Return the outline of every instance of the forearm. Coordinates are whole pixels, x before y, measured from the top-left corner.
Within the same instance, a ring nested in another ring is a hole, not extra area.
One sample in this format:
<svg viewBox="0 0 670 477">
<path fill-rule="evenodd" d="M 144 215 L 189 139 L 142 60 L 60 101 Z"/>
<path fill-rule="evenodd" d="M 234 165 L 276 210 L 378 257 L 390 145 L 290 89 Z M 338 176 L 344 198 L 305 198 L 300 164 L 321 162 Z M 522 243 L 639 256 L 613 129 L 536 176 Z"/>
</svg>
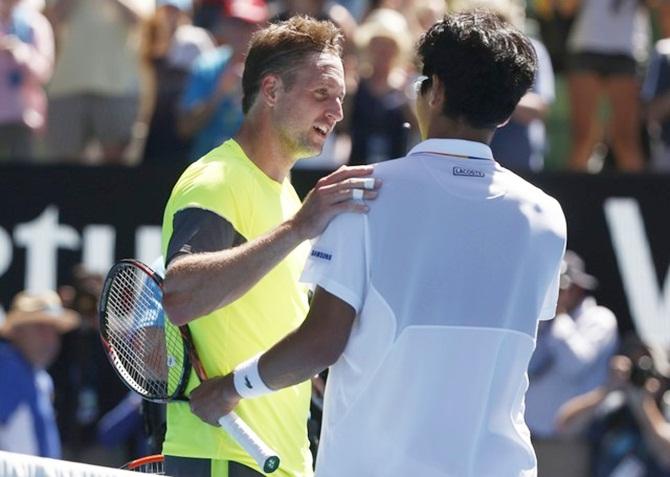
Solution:
<svg viewBox="0 0 670 477">
<path fill-rule="evenodd" d="M 177 125 L 179 135 L 184 138 L 192 138 L 199 130 L 203 128 L 213 115 L 217 109 L 220 99 L 217 95 L 210 98 L 190 109 L 182 110 L 179 116 Z"/>
<path fill-rule="evenodd" d="M 175 324 L 182 325 L 235 301 L 252 287 L 306 238 L 292 221 L 287 221 L 263 236 L 236 247 L 226 250 L 181 256 L 169 265 L 164 283 L 164 307 L 169 317 Z"/>
<path fill-rule="evenodd" d="M 602 386 L 590 392 L 572 399 L 565 404 L 560 410 L 557 418 L 556 427 L 560 433 L 576 433 L 581 431 L 586 428 L 593 418 L 597 408 L 602 403 L 609 393 L 609 388 Z"/>
<path fill-rule="evenodd" d="M 138 121 L 147 125 L 149 124 L 155 108 L 157 92 L 157 87 L 156 72 L 145 62 L 143 62 L 140 67 L 140 96 L 138 110 Z"/>
<path fill-rule="evenodd" d="M 666 469 L 670 469 L 670 423 L 667 422 L 656 404 L 650 396 L 641 401 L 640 407 L 636 412 L 639 421 L 646 441 L 655 457 Z"/>
<path fill-rule="evenodd" d="M 355 310 L 347 303 L 317 286 L 308 315 L 299 328 L 280 341 L 264 354 L 259 361 L 259 375 L 269 389 L 279 389 L 300 383 L 309 379 L 335 363 L 343 352 L 347 344 L 356 315 Z"/>
<path fill-rule="evenodd" d="M 259 363 L 260 374 L 265 384 L 271 389 L 276 390 L 295 385 L 308 380 L 333 364 L 336 360 L 337 356 L 328 356 L 318 343 L 301 340 L 297 331 L 288 335 L 262 356 Z"/>
<path fill-rule="evenodd" d="M 513 118 L 517 121 L 523 124 L 528 124 L 532 121 L 538 119 L 544 119 L 548 110 L 547 104 L 542 97 L 535 93 L 529 92 L 520 100 L 513 114 Z"/>
<path fill-rule="evenodd" d="M 562 375 L 574 377 L 593 372 L 593 366 L 603 356 L 608 356 L 613 353 L 616 345 L 616 335 L 615 320 L 611 314 L 603 311 L 592 317 L 592 323 L 596 318 L 600 321 L 598 326 L 591 326 L 585 329 L 577 327 L 572 318 L 564 314 L 558 315 L 554 320 L 551 336 L 549 341 L 554 359 L 554 371 Z"/>
<path fill-rule="evenodd" d="M 53 65 L 53 57 L 48 58 L 44 55 L 32 45 L 26 43 L 22 43 L 16 48 L 14 56 L 17 65 L 27 76 L 41 84 L 46 84 L 51 77 Z"/>
<path fill-rule="evenodd" d="M 43 23 L 35 31 L 35 43 L 31 44 L 27 43 L 23 44 L 25 49 L 21 65 L 24 70 L 42 84 L 46 84 L 50 79 L 52 75 L 54 63 L 54 38 L 51 28 L 48 24 L 46 19 L 42 18 Z"/>
<path fill-rule="evenodd" d="M 308 193 L 301 207 L 293 217 L 265 234 L 238 246 L 231 246 L 235 241 L 226 242 L 214 248 L 204 249 L 217 251 L 182 255 L 172 259 L 168 266 L 163 288 L 163 303 L 166 313 L 175 324 L 182 325 L 231 303 L 245 293 L 301 243 L 320 234 L 335 215 L 345 212 L 365 213 L 369 207 L 363 202 L 352 199 L 352 188 L 364 189 L 361 194 L 365 200 L 375 199 L 380 182 L 365 179 L 373 169 L 366 167 L 353 168 L 341 168 L 318 181 L 316 186 Z M 171 253 L 169 259 L 175 255 Z"/>
</svg>

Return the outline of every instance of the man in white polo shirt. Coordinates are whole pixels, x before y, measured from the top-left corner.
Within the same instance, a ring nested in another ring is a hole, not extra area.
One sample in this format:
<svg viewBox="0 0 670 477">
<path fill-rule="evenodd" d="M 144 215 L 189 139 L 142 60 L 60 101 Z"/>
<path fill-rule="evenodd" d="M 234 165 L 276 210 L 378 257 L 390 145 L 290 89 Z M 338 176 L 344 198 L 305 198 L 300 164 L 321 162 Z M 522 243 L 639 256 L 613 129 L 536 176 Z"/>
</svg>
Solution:
<svg viewBox="0 0 670 477">
<path fill-rule="evenodd" d="M 561 259 L 565 248 L 566 224 L 558 202 L 494 161 L 488 144 L 497 126 L 505 122 L 533 81 L 536 63 L 533 47 L 523 34 L 486 12 L 451 15 L 431 27 L 419 42 L 418 53 L 424 69 L 417 90 L 417 116 L 423 140 L 404 158 L 377 164 L 374 174 L 386 184 L 367 215 L 344 214 L 333 220 L 314 247 L 302 278 L 317 285 L 306 322 L 263 355 L 240 365 L 233 374 L 212 379 L 199 387 L 191 396 L 192 411 L 215 426 L 217 418 L 233 409 L 241 397 L 252 398 L 304 380 L 331 365 L 325 400 L 325 412 L 316 470 L 317 477 L 410 477 L 507 477 L 536 475 L 536 461 L 523 415 L 528 363 L 534 348 L 538 320 L 554 317 Z"/>
</svg>

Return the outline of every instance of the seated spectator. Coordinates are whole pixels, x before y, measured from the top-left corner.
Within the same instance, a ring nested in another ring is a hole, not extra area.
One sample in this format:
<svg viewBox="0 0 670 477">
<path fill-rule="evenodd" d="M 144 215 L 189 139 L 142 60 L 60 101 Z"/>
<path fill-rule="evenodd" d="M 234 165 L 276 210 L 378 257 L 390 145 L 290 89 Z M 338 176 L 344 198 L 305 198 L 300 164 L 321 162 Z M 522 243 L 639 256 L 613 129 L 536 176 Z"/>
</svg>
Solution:
<svg viewBox="0 0 670 477">
<path fill-rule="evenodd" d="M 61 458 L 60 439 L 52 405 L 53 387 L 51 378 L 45 370 L 54 360 L 60 351 L 60 334 L 71 330 L 78 326 L 80 318 L 74 311 L 63 308 L 59 297 L 54 291 L 40 293 L 21 292 L 15 297 L 5 320 L 0 326 L 0 335 L 3 339 L 0 343 L 0 381 L 3 385 L 0 397 L 0 450 L 30 454 L 44 457 Z"/>
<path fill-rule="evenodd" d="M 634 335 L 625 340 L 619 353 L 610 360 L 609 377 L 606 383 L 587 393 L 573 398 L 564 405 L 558 417 L 558 430 L 564 433 L 582 432 L 586 434 L 591 445 L 591 476 L 596 477 L 670 477 L 670 388 L 667 374 L 667 365 Z"/>
<path fill-rule="evenodd" d="M 355 91 L 350 93 L 351 108 L 347 122 L 351 143 L 350 165 L 370 164 L 403 156 L 408 152 L 409 131 L 405 124 L 414 120 L 406 93 L 408 61 L 407 57 L 411 47 L 411 35 L 405 18 L 398 12 L 388 9 L 380 9 L 371 13 L 366 21 L 359 27 L 355 37 L 360 56 L 359 69 L 360 80 Z"/>
<path fill-rule="evenodd" d="M 221 16 L 213 32 L 218 47 L 200 56 L 194 63 L 179 107 L 178 118 L 179 132 L 183 138 L 192 138 L 192 144 L 189 160 L 196 160 L 231 137 L 238 131 L 243 119 L 242 92 L 241 81 L 245 56 L 250 38 L 259 25 L 268 19 L 267 5 L 263 4 L 263 8 L 255 8 L 259 4 L 254 0 L 225 0 Z"/>
<path fill-rule="evenodd" d="M 154 164 L 185 164 L 190 153 L 190 141 L 179 136 L 177 125 L 177 108 L 183 92 L 189 72 L 195 60 L 203 53 L 214 49 L 213 41 L 208 32 L 191 24 L 192 0 L 158 0 L 157 8 L 154 14 L 144 25 L 141 46 L 142 72 L 143 84 L 138 127 L 147 132 L 144 145 L 143 162 Z"/>
<path fill-rule="evenodd" d="M 54 40 L 51 26 L 45 17 L 32 7 L 19 4 L 19 0 L 2 0 L 0 4 L 0 88 L 0 160 L 21 160 L 32 159 L 35 154 L 35 141 L 37 133 L 43 129 L 46 120 L 47 104 L 44 86 L 51 77 L 54 59 Z"/>
<path fill-rule="evenodd" d="M 58 47 L 58 54 L 53 77 L 48 87 L 49 113 L 47 140 L 48 153 L 53 159 L 75 162 L 98 160 L 108 164 L 124 163 L 126 150 L 131 141 L 133 125 L 137 117 L 139 100 L 139 64 L 137 39 L 141 20 L 154 4 L 145 0 L 49 0 L 47 14 L 54 26 Z"/>
<path fill-rule="evenodd" d="M 529 366 L 529 388 L 526 395 L 526 421 L 534 438 L 548 438 L 556 436 L 555 420 L 560 407 L 571 398 L 589 391 L 604 383 L 607 377 L 608 362 L 617 346 L 617 320 L 609 309 L 598 305 L 591 293 L 597 286 L 597 279 L 585 272 L 584 261 L 575 253 L 568 250 L 564 256 L 556 318 L 541 324 L 538 332 L 536 349 Z"/>
<path fill-rule="evenodd" d="M 647 127 L 651 143 L 651 167 L 656 170 L 670 171 L 670 38 L 666 38 L 659 41 L 655 46 L 642 89 L 642 97 L 646 105 L 646 115 Z"/>
</svg>

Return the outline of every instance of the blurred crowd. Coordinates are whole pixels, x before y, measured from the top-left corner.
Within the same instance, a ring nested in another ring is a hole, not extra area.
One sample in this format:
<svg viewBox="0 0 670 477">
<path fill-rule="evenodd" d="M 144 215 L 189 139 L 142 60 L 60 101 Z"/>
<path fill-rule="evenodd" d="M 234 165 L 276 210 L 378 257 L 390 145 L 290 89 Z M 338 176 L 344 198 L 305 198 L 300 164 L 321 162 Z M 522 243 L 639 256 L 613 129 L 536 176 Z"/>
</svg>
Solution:
<svg viewBox="0 0 670 477">
<path fill-rule="evenodd" d="M 418 74 L 410 52 L 423 31 L 446 12 L 479 8 L 491 9 L 532 37 L 539 61 L 537 80 L 508 123 L 497 131 L 493 144 L 494 155 L 502 165 L 518 171 L 540 171 L 547 168 L 597 172 L 606 168 L 630 172 L 670 170 L 670 38 L 670 4 L 664 0 L 421 0 L 0 0 L 0 162 L 39 163 L 186 165 L 236 133 L 242 119 L 241 78 L 246 45 L 257 26 L 299 13 L 333 21 L 342 28 L 346 38 L 345 64 L 347 79 L 345 117 L 319 158 L 299 163 L 299 167 L 331 169 L 343 164 L 369 164 L 403 155 L 419 138 L 412 111 L 414 93 L 410 86 Z M 549 121 L 562 113 L 565 121 Z"/>
</svg>

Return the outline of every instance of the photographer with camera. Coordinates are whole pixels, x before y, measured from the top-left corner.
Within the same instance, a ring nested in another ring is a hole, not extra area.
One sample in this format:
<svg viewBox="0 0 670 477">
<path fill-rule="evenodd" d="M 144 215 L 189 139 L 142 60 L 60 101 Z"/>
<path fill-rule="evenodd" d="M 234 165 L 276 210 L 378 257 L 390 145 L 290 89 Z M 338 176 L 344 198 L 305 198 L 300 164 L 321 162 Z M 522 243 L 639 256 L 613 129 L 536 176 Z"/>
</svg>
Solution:
<svg viewBox="0 0 670 477">
<path fill-rule="evenodd" d="M 557 431 L 566 434 L 583 432 L 591 445 L 591 476 L 596 477 L 670 477 L 670 384 L 667 373 L 667 359 L 655 355 L 637 336 L 631 335 L 624 340 L 619 353 L 610 359 L 609 376 L 607 382 L 594 390 L 571 399 L 560 410 L 557 421 Z"/>
<path fill-rule="evenodd" d="M 597 303 L 594 293 L 598 286 L 597 278 L 587 273 L 584 260 L 572 250 L 566 250 L 561 267 L 560 287 L 555 318 L 540 323 L 537 335 L 537 345 L 528 368 L 529 386 L 526 397 L 525 417 L 538 450 L 538 459 L 543 461 L 543 448 L 558 437 L 555 425 L 557 414 L 562 405 L 574 397 L 588 392 L 604 384 L 608 375 L 608 364 L 618 347 L 617 319 L 611 310 Z M 545 477 L 549 472 L 545 467 L 541 472 Z M 546 452 L 553 455 L 557 452 L 553 448 Z M 564 469 L 559 469 L 561 477 Z"/>
</svg>

